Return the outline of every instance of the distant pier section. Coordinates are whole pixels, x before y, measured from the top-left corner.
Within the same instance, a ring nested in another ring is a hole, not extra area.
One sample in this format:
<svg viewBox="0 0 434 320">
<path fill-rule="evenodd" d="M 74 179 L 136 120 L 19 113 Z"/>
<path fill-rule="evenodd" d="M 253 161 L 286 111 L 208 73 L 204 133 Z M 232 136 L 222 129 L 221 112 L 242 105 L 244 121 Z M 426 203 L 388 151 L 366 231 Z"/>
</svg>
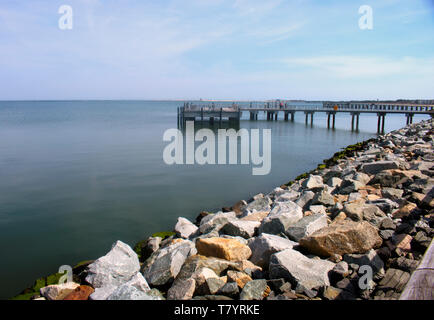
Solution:
<svg viewBox="0 0 434 320">
<path fill-rule="evenodd" d="M 434 103 L 428 104 L 389 102 L 318 102 L 301 101 L 292 102 L 276 100 L 267 102 L 255 102 L 219 103 L 214 102 L 186 103 L 181 107 L 178 108 L 178 124 L 182 125 L 187 121 L 209 121 L 210 123 L 226 121 L 233 122 L 240 122 L 243 112 L 249 113 L 249 119 L 256 121 L 260 113 L 266 114 L 266 121 L 277 121 L 282 113 L 284 121 L 295 121 L 295 115 L 297 112 L 304 115 L 306 125 L 310 124 L 313 125 L 314 119 L 314 114 L 318 112 L 323 112 L 327 114 L 327 128 L 335 129 L 336 115 L 340 113 L 346 113 L 351 115 L 351 127 L 352 131 L 359 131 L 359 122 L 360 114 L 373 113 L 378 115 L 377 130 L 378 133 L 384 133 L 385 119 L 387 114 L 403 114 L 407 119 L 407 124 L 413 123 L 413 117 L 418 114 L 434 116 Z"/>
</svg>

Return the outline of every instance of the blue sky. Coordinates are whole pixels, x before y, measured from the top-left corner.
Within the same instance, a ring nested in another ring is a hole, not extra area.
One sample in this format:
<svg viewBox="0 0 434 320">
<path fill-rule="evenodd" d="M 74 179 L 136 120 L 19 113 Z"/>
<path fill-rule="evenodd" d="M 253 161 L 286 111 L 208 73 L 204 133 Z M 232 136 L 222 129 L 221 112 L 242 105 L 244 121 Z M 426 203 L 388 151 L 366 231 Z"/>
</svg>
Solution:
<svg viewBox="0 0 434 320">
<path fill-rule="evenodd" d="M 1 0 L 0 8 L 0 100 L 91 99 L 300 99 L 361 99 L 434 98 L 434 1 L 428 0 L 207 0 L 127 0 L 123 1 L 107 0 Z M 374 30 L 359 30 L 359 8 L 362 4 L 373 7 Z M 59 7 L 65 4 L 73 8 L 73 30 L 59 30 Z"/>
</svg>

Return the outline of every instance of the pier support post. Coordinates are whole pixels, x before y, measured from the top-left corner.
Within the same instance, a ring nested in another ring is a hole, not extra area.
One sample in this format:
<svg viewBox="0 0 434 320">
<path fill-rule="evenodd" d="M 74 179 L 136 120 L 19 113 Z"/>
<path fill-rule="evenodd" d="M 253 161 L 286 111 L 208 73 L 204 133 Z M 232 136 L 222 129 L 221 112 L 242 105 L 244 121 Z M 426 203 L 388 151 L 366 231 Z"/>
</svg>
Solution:
<svg viewBox="0 0 434 320">
<path fill-rule="evenodd" d="M 355 119 L 355 114 L 353 113 L 350 115 L 352 116 L 351 123 L 351 131 L 354 131 Z"/>
<path fill-rule="evenodd" d="M 327 126 L 328 130 L 330 127 L 330 123 L 331 113 L 329 112 L 327 112 Z"/>
<path fill-rule="evenodd" d="M 278 112 L 275 112 L 275 121 L 279 120 L 278 119 Z"/>
<path fill-rule="evenodd" d="M 286 112 L 284 112 L 284 121 L 288 121 L 288 113 Z"/>
<path fill-rule="evenodd" d="M 292 112 L 291 115 L 291 121 L 294 122 L 295 120 L 295 112 Z"/>
<path fill-rule="evenodd" d="M 381 133 L 384 134 L 385 130 L 385 117 L 386 113 L 385 112 L 382 116 L 382 122 Z"/>
<path fill-rule="evenodd" d="M 332 129 L 335 129 L 335 121 L 336 113 L 333 113 L 332 118 L 333 116 L 332 125 Z"/>
<path fill-rule="evenodd" d="M 309 113 L 305 112 L 305 124 L 308 125 L 308 114 Z"/>
<path fill-rule="evenodd" d="M 310 117 L 311 115 L 311 126 L 313 126 L 313 120 L 314 112 L 311 112 Z"/>
<path fill-rule="evenodd" d="M 359 129 L 359 118 L 360 114 L 358 112 L 356 115 L 356 130 L 358 133 Z"/>
</svg>

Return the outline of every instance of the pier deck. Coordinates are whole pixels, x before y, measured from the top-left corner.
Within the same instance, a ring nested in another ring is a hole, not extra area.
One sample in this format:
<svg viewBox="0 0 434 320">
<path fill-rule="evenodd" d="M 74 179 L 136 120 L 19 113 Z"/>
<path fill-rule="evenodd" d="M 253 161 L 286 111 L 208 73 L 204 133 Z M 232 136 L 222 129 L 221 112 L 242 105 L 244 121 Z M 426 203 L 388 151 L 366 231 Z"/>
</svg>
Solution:
<svg viewBox="0 0 434 320">
<path fill-rule="evenodd" d="M 294 121 L 296 112 L 304 113 L 306 126 L 309 122 L 313 126 L 314 114 L 318 112 L 322 112 L 327 114 L 327 127 L 335 129 L 336 114 L 347 113 L 351 114 L 351 125 L 352 131 L 359 131 L 359 114 L 377 114 L 378 118 L 377 129 L 377 133 L 384 133 L 385 119 L 387 114 L 402 114 L 406 116 L 407 120 L 407 125 L 413 123 L 413 115 L 427 115 L 434 116 L 434 105 L 407 104 L 393 103 L 360 103 L 356 102 L 338 103 L 338 104 L 323 102 L 321 107 L 303 106 L 292 106 L 287 104 L 269 103 L 264 103 L 263 106 L 255 106 L 251 103 L 237 104 L 219 107 L 214 104 L 210 105 L 195 105 L 188 103 L 178 109 L 178 121 L 181 122 L 190 120 L 195 121 L 199 119 L 202 121 L 207 120 L 213 123 L 216 118 L 220 123 L 223 119 L 231 121 L 240 121 L 243 112 L 250 112 L 250 120 L 258 120 L 258 114 L 261 112 L 266 113 L 266 119 L 270 121 L 279 119 L 279 114 L 283 113 L 285 122 L 289 120 Z"/>
</svg>

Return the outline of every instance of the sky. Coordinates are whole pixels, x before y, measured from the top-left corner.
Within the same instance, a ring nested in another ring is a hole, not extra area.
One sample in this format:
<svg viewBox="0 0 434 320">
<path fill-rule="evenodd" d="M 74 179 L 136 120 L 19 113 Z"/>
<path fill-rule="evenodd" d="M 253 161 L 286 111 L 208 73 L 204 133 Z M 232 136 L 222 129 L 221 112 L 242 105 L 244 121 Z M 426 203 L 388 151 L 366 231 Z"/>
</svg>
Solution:
<svg viewBox="0 0 434 320">
<path fill-rule="evenodd" d="M 157 99 L 233 99 L 248 100 L 281 99 L 333 100 L 382 99 L 434 99 L 434 0 L 195 0 L 5 0 L 0 0 L 0 100 Z M 59 7 L 69 5 L 72 10 L 72 30 L 59 29 Z M 372 7 L 373 29 L 361 29 L 359 8 L 364 5 Z"/>
</svg>

